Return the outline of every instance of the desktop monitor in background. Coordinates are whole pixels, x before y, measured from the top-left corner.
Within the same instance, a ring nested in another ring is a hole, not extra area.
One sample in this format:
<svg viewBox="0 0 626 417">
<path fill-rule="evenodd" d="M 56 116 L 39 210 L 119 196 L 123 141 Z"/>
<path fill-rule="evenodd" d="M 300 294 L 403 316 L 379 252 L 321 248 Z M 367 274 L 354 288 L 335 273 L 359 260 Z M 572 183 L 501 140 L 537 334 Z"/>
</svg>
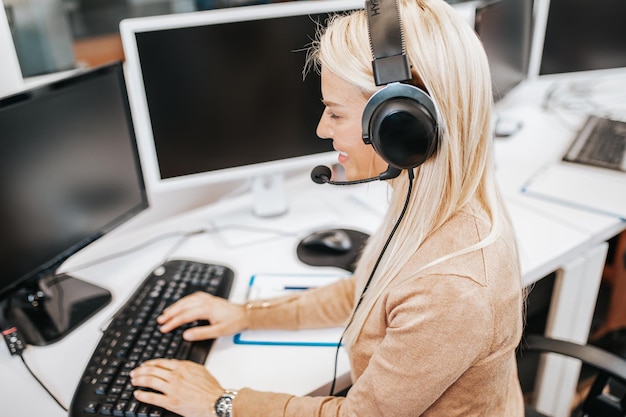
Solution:
<svg viewBox="0 0 626 417">
<path fill-rule="evenodd" d="M 539 75 L 555 74 L 626 67 L 626 0 L 550 0 L 546 23 L 539 71 Z"/>
<path fill-rule="evenodd" d="M 533 25 L 533 0 L 495 0 L 480 4 L 476 7 L 475 24 L 475 29 L 482 42 L 488 58 L 493 84 L 494 100 L 499 101 L 512 89 L 526 79 L 528 75 Z"/>
<path fill-rule="evenodd" d="M 148 207 L 129 109 L 121 64 L 116 63 L 0 99 L 0 204 L 0 270 L 0 314 L 10 323 L 17 326 L 30 344 L 41 345 L 57 341 L 109 302 L 111 296 L 108 290 L 68 275 L 56 273 L 59 266 L 71 256 Z"/>
<path fill-rule="evenodd" d="M 488 59 L 492 80 L 493 95 L 495 103 L 502 100 L 511 90 L 528 78 L 533 30 L 533 0 L 495 0 L 480 4 L 476 7 L 475 20 L 475 30 L 482 42 Z M 494 126 L 494 136 L 499 137 L 508 137 L 518 132 L 522 127 L 521 121 L 513 117 L 504 117 L 496 112 Z"/>
<path fill-rule="evenodd" d="M 129 91 L 147 185 L 150 194 L 192 185 L 206 186 L 205 192 L 210 192 L 210 184 L 235 180 L 250 180 L 253 189 L 255 214 L 262 216 L 278 215 L 287 210 L 282 177 L 291 171 L 309 169 L 320 163 L 332 163 L 336 158 L 331 142 L 316 137 L 316 127 L 323 110 L 319 78 L 313 70 L 303 79 L 307 47 L 315 37 L 319 24 L 324 24 L 329 12 L 363 8 L 363 1 L 330 0 L 277 3 L 126 20 L 120 25 L 125 55 Z"/>
</svg>

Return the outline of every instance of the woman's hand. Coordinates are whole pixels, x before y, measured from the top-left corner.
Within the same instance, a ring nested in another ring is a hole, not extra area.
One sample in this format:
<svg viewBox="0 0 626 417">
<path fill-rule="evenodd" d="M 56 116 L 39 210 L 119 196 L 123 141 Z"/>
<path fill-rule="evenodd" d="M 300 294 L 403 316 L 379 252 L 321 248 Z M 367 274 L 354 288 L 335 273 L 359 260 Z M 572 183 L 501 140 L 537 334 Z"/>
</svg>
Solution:
<svg viewBox="0 0 626 417">
<path fill-rule="evenodd" d="M 135 387 L 149 388 L 158 392 L 151 392 L 139 389 L 134 391 L 135 398 L 139 401 L 161 407 L 185 417 L 196 417 L 213 416 L 214 404 L 224 390 L 204 366 L 193 362 L 167 359 L 155 359 L 146 362 L 131 372 L 131 382 Z"/>
<path fill-rule="evenodd" d="M 206 326 L 199 326 L 186 330 L 183 334 L 184 340 L 193 341 L 211 339 L 234 334 L 244 330 L 247 326 L 245 309 L 243 305 L 234 304 L 225 299 L 202 292 L 196 292 L 179 300 L 164 310 L 162 314 L 157 318 L 157 322 L 161 325 L 160 330 L 166 333 L 184 324 L 199 320 L 207 320 L 211 323 Z"/>
</svg>

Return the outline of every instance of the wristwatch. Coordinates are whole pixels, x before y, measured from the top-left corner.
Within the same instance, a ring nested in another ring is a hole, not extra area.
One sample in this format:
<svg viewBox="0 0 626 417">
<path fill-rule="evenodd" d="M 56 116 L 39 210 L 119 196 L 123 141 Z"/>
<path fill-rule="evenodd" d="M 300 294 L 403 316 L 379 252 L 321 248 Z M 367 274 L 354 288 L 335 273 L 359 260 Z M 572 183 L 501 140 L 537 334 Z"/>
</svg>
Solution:
<svg viewBox="0 0 626 417">
<path fill-rule="evenodd" d="M 231 390 L 226 390 L 216 401 L 214 407 L 215 412 L 218 417 L 232 417 L 232 402 L 238 392 Z"/>
</svg>

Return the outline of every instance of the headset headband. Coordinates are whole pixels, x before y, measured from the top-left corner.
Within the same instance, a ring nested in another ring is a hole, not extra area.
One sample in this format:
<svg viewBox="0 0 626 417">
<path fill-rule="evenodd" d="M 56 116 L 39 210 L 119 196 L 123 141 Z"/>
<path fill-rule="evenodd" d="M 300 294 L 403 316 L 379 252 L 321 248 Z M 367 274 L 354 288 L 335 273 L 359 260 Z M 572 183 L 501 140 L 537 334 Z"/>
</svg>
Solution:
<svg viewBox="0 0 626 417">
<path fill-rule="evenodd" d="M 365 3 L 368 20 L 371 47 L 374 58 L 372 63 L 375 82 L 377 86 L 388 84 L 394 82 L 406 81 L 411 79 L 410 65 L 403 47 L 403 37 L 398 8 L 396 0 L 367 0 Z"/>
</svg>

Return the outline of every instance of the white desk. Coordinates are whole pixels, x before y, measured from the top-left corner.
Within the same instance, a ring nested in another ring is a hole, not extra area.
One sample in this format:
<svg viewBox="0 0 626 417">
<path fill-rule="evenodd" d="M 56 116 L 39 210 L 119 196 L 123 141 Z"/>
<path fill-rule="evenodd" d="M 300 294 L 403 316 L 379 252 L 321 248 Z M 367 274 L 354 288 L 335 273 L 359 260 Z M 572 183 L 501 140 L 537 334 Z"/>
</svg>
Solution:
<svg viewBox="0 0 626 417">
<path fill-rule="evenodd" d="M 278 236 L 271 233 L 259 233 L 257 238 L 246 237 L 242 241 L 237 228 L 227 228 L 224 233 L 198 235 L 189 239 L 172 256 L 224 263 L 235 270 L 237 279 L 231 294 L 232 301 L 243 301 L 248 277 L 257 272 L 308 272 L 312 268 L 302 264 L 295 257 L 296 242 L 314 226 L 310 220 L 321 204 L 331 213 L 319 216 L 323 221 L 315 227 L 337 226 L 351 227 L 370 232 L 378 225 L 379 213 L 362 205 L 363 200 L 350 198 L 351 189 L 314 184 L 307 178 L 298 178 L 290 185 L 300 196 L 291 218 L 268 220 L 264 227 L 279 230 L 282 223 L 292 223 L 302 218 L 308 224 L 292 236 Z M 171 238 L 154 244 L 136 253 L 75 273 L 80 278 L 99 283 L 112 291 L 114 298 L 113 302 L 84 325 L 58 343 L 45 347 L 29 347 L 24 355 L 33 369 L 65 404 L 69 405 L 75 386 L 99 337 L 99 329 L 121 304 L 134 287 L 135 283 L 159 263 L 176 241 Z M 217 340 L 206 364 L 224 386 L 233 387 L 247 386 L 259 389 L 304 394 L 316 391 L 325 395 L 328 388 L 319 390 L 331 381 L 335 349 L 315 347 L 270 347 L 234 345 L 230 337 Z M 582 256 L 588 248 L 588 234 L 554 221 L 513 200 L 509 205 L 519 235 L 524 268 L 524 281 L 528 284 L 571 260 Z M 10 357 L 4 345 L 0 350 L 0 396 L 7 416 L 16 417 L 38 415 L 61 416 L 65 413 L 51 401 L 27 373 L 19 359 Z M 68 269 L 106 253 L 117 252 L 169 231 L 188 230 L 210 227 L 212 220 L 230 215 L 245 203 L 245 197 L 191 212 L 127 235 L 106 237 L 93 248 L 66 265 Z M 349 384 L 349 365 L 343 355 L 339 364 L 340 386 Z M 244 242 L 230 247 L 227 241 Z M 373 193 L 372 198 L 381 194 Z"/>
<path fill-rule="evenodd" d="M 626 227 L 616 219 L 544 202 L 519 194 L 518 187 L 539 163 L 538 156 L 546 160 L 557 158 L 559 144 L 542 146 L 539 154 L 535 151 L 551 121 L 550 115 L 542 115 L 535 104 L 530 105 L 510 104 L 508 109 L 526 121 L 526 127 L 518 136 L 496 141 L 498 174 L 519 240 L 524 284 L 528 285 L 557 270 L 559 278 L 554 294 L 547 331 L 549 335 L 582 342 L 586 341 L 606 252 L 606 240 Z M 380 217 L 379 192 L 372 192 L 366 199 L 350 197 L 352 193 L 361 194 L 366 187 L 352 188 L 313 184 L 306 176 L 290 179 L 289 188 L 293 206 L 288 216 L 249 224 L 282 233 L 252 231 L 235 227 L 229 219 L 240 225 L 248 219 L 244 213 L 248 200 L 245 196 L 211 205 L 132 232 L 111 234 L 67 262 L 64 268 L 69 269 L 105 254 L 116 253 L 168 232 L 209 229 L 218 223 L 223 232 L 193 236 L 170 256 L 196 259 L 228 265 L 236 271 L 236 281 L 231 294 L 231 301 L 242 302 L 250 275 L 261 272 L 281 272 L 332 271 L 332 268 L 313 268 L 300 263 L 295 256 L 296 242 L 310 231 L 324 227 L 350 227 L 370 233 L 377 227 Z M 36 373 L 65 405 L 69 406 L 77 382 L 100 336 L 99 329 L 123 302 L 139 280 L 160 263 L 176 242 L 176 237 L 160 241 L 134 253 L 79 271 L 74 275 L 110 289 L 114 296 L 112 303 L 62 341 L 46 347 L 28 347 L 24 357 Z M 263 390 L 286 392 L 301 395 L 313 392 L 326 395 L 333 374 L 334 349 L 319 347 L 275 347 L 235 345 L 229 337 L 216 341 L 206 365 L 224 386 L 236 388 L 246 386 Z M 19 359 L 10 356 L 5 346 L 0 344 L 0 401 L 3 405 L 2 415 L 17 417 L 40 415 L 60 417 L 66 415 L 32 379 Z M 537 401 L 541 410 L 553 412 L 556 417 L 565 417 L 579 369 L 575 363 L 549 360 L 545 362 L 539 376 L 540 392 Z M 349 366 L 345 355 L 340 355 L 338 389 L 349 384 Z M 363 204 L 370 196 L 373 202 L 371 207 Z"/>
<path fill-rule="evenodd" d="M 540 266 L 558 272 L 545 335 L 581 343 L 587 342 L 603 268 L 606 258 L 607 240 L 626 229 L 626 224 L 615 217 L 607 216 L 561 204 L 554 203 L 521 194 L 522 187 L 531 176 L 545 165 L 560 160 L 578 127 L 582 125 L 585 117 L 584 113 L 592 110 L 589 103 L 604 106 L 602 110 L 616 117 L 626 118 L 626 95 L 623 86 L 626 79 L 626 70 L 611 70 L 567 75 L 556 77 L 543 77 L 523 84 L 498 105 L 498 112 L 506 117 L 515 117 L 523 123 L 522 129 L 515 137 L 496 139 L 495 146 L 498 175 L 501 187 L 509 204 L 522 205 L 541 216 L 585 235 L 583 246 L 562 257 L 553 257 L 551 262 L 539 263 Z M 580 369 L 580 362 L 551 356 L 541 362 L 537 383 L 536 407 L 542 412 L 557 417 L 568 417 Z M 546 106 L 545 95 L 556 86 L 575 83 L 588 89 L 589 100 L 581 100 L 572 108 L 564 111 L 565 106 Z M 532 226 L 527 232 L 545 236 L 548 232 Z M 520 236 L 521 242 L 526 241 L 526 237 Z M 543 274 L 545 270 L 538 272 L 535 276 Z"/>
</svg>

